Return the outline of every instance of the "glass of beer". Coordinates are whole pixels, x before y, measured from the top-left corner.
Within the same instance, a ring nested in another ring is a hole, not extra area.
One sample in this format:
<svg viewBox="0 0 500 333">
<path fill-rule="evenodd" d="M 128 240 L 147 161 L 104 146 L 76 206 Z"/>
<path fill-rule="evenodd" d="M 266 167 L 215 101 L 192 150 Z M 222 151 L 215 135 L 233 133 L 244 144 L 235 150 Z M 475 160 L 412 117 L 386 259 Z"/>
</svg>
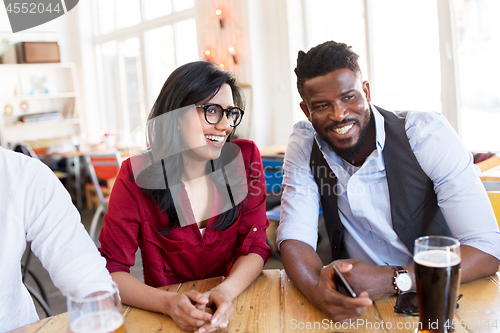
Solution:
<svg viewBox="0 0 500 333">
<path fill-rule="evenodd" d="M 415 274 L 420 317 L 419 332 L 423 332 L 427 333 L 434 332 L 444 333 L 449 332 L 453 332 L 453 321 L 454 311 L 456 307 L 457 297 L 460 281 L 460 243 L 456 240 L 450 237 L 436 236 L 425 236 L 415 240 L 414 256 L 415 268 Z"/>
<path fill-rule="evenodd" d="M 77 297 L 74 295 L 69 295 L 67 299 L 68 314 L 69 320 L 69 332 L 74 333 L 124 333 L 123 329 L 124 319 L 121 310 L 121 303 L 116 285 L 113 285 L 113 291 L 107 291 L 97 292 L 85 297 Z"/>
</svg>

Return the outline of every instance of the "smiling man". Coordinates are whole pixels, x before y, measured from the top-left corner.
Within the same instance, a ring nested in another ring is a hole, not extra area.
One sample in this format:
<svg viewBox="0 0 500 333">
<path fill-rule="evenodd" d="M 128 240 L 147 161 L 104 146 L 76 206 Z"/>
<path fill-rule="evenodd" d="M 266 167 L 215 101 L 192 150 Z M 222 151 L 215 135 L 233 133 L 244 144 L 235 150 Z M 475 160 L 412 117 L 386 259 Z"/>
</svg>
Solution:
<svg viewBox="0 0 500 333">
<path fill-rule="evenodd" d="M 420 112 L 390 112 L 371 104 L 370 86 L 367 81 L 363 81 L 356 54 L 345 44 L 331 41 L 319 45 L 306 52 L 299 51 L 296 70 L 298 90 L 302 98 L 300 106 L 309 120 L 297 123 L 289 140 L 285 158 L 281 219 L 277 234 L 278 242 L 287 274 L 306 297 L 334 320 L 343 321 L 360 316 L 375 299 L 414 288 L 413 253 L 414 239 L 425 235 L 441 235 L 454 237 L 461 242 L 462 266 L 462 282 L 471 281 L 494 273 L 498 270 L 500 255 L 500 233 L 490 204 L 471 157 L 445 118 L 440 113 Z M 315 250 L 317 241 L 318 213 L 321 204 L 335 262 L 324 267 Z M 350 298 L 337 292 L 332 264 L 338 266 L 359 297 Z"/>
</svg>

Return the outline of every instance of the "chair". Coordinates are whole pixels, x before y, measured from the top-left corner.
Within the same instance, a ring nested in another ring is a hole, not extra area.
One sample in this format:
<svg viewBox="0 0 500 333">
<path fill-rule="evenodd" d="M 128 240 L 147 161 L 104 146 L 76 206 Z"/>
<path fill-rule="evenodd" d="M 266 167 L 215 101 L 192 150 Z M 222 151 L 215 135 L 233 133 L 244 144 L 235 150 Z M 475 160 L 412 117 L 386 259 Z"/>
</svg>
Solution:
<svg viewBox="0 0 500 333">
<path fill-rule="evenodd" d="M 101 154 L 87 154 L 85 157 L 86 166 L 99 201 L 97 209 L 93 216 L 89 232 L 91 238 L 94 240 L 97 226 L 101 213 L 105 214 L 107 212 L 107 208 L 109 201 L 109 191 L 119 171 L 120 165 L 120 156 L 117 151 L 113 153 Z M 106 182 L 105 186 L 109 189 L 107 195 L 103 194 L 103 189 L 100 181 Z"/>
<path fill-rule="evenodd" d="M 270 222 L 270 226 L 267 230 L 267 235 L 266 242 L 271 249 L 274 256 L 281 261 L 281 256 L 276 244 L 276 230 L 280 220 L 280 209 L 282 190 L 282 183 L 284 174 L 283 167 L 284 154 L 280 154 L 278 155 L 263 155 L 262 160 L 266 185 L 267 194 L 266 205 L 266 214 Z M 320 208 L 318 218 L 318 237 L 317 252 L 324 264 L 327 264 L 331 262 L 331 251 L 324 223 L 321 206 Z"/>
<path fill-rule="evenodd" d="M 34 300 L 39 304 L 45 313 L 47 317 L 52 317 L 53 314 L 48 303 L 48 298 L 44 288 L 41 282 L 35 274 L 29 267 L 30 260 L 32 251 L 31 250 L 31 243 L 27 242 L 27 249 L 25 253 L 24 259 L 21 264 L 22 280 L 26 288 L 31 295 Z M 35 283 L 40 293 L 39 293 L 30 285 L 25 282 L 25 279 L 28 274 L 31 277 Z"/>
<path fill-rule="evenodd" d="M 487 191 L 487 193 L 493 208 L 497 222 L 499 225 L 500 228 L 500 191 Z"/>
<path fill-rule="evenodd" d="M 488 158 L 480 162 L 476 163 L 476 166 L 478 166 L 482 173 L 483 172 L 484 172 L 500 165 L 500 156 L 495 154 Z"/>
<path fill-rule="evenodd" d="M 13 145 L 14 148 L 12 150 L 16 152 L 21 153 L 25 155 L 39 160 L 39 158 L 33 149 L 27 144 L 23 142 L 19 142 Z"/>
<path fill-rule="evenodd" d="M 266 242 L 271 249 L 274 256 L 281 261 L 281 256 L 276 244 L 276 231 L 280 218 L 280 203 L 282 191 L 283 169 L 283 155 L 262 155 L 262 160 L 266 185 L 267 196 L 266 199 L 266 214 L 270 222 L 270 226 L 267 230 L 267 235 Z"/>
<path fill-rule="evenodd" d="M 265 155 L 261 157 L 263 166 L 266 185 L 267 196 L 266 201 L 266 211 L 280 204 L 281 196 L 282 192 L 283 170 L 283 163 L 284 155 Z"/>
</svg>

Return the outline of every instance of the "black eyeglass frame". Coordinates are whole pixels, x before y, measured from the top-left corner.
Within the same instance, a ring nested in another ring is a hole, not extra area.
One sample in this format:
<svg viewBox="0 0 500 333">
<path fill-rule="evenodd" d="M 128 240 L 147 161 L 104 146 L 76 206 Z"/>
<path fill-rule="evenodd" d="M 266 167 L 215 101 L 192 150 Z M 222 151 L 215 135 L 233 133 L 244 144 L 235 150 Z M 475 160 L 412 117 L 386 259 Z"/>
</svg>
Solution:
<svg viewBox="0 0 500 333">
<path fill-rule="evenodd" d="M 208 124 L 215 125 L 219 123 L 222 120 L 224 113 L 229 121 L 229 116 L 232 111 L 236 109 L 240 112 L 241 112 L 241 116 L 237 124 L 229 125 L 234 128 L 240 124 L 244 115 L 244 110 L 238 107 L 233 106 L 226 109 L 224 109 L 221 105 L 214 103 L 208 103 L 210 104 L 196 105 L 195 106 L 195 107 L 204 109 L 204 117 Z M 219 119 L 215 123 L 208 120 L 207 115 L 207 109 L 212 106 L 216 106 L 219 107 L 222 111 L 220 116 Z"/>
</svg>

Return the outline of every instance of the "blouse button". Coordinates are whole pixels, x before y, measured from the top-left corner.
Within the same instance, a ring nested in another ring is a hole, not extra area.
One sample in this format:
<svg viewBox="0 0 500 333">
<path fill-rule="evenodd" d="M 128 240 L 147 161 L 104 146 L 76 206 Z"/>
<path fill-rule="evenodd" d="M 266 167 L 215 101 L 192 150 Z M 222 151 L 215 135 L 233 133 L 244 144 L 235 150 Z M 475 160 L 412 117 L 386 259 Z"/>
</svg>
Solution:
<svg viewBox="0 0 500 333">
<path fill-rule="evenodd" d="M 254 227 L 253 230 L 255 233 L 257 230 L 257 228 Z"/>
</svg>

